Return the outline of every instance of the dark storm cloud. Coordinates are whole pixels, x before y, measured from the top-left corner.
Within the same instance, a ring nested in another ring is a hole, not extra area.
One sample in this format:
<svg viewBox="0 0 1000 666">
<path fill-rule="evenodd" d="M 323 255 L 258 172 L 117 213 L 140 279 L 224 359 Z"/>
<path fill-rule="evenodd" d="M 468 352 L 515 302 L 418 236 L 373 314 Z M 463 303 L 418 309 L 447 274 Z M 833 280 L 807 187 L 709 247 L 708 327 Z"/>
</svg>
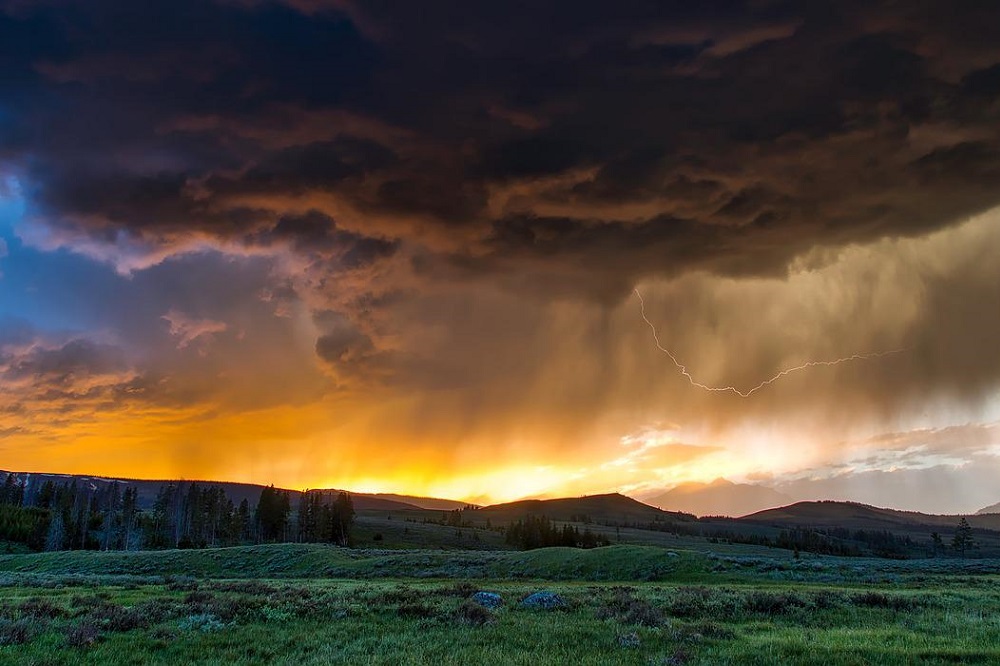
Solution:
<svg viewBox="0 0 1000 666">
<path fill-rule="evenodd" d="M 305 214 L 281 217 L 272 229 L 254 238 L 255 242 L 265 245 L 281 241 L 290 241 L 294 249 L 304 254 L 313 252 L 326 259 L 337 258 L 342 266 L 349 268 L 357 268 L 370 264 L 378 259 L 390 256 L 398 249 L 398 241 L 369 237 L 337 228 L 336 222 L 328 216 L 316 211 L 311 211 Z"/>
<path fill-rule="evenodd" d="M 696 270 L 743 275 L 782 275 L 790 258 L 813 247 L 924 233 L 1000 203 L 1000 76 L 1000 9 L 979 3 L 884 5 L 868 3 L 401 3 L 306 0 L 267 2 L 50 3 L 15 0 L 1 4 L 2 79 L 0 155 L 4 168 L 19 175 L 36 222 L 50 229 L 49 242 L 116 262 L 127 252 L 145 252 L 152 258 L 123 264 L 126 271 L 190 250 L 194 239 L 238 252 L 290 251 L 281 289 L 314 292 L 313 309 L 338 308 L 351 324 L 320 331 L 316 352 L 334 365 L 377 355 L 382 338 L 370 304 L 406 291 L 410 274 L 379 269 L 380 264 L 404 257 L 419 279 L 446 284 L 458 280 L 493 281 L 522 293 L 615 302 L 639 280 Z"/>
<path fill-rule="evenodd" d="M 364 209 L 482 226 L 485 233 L 504 220 L 487 209 L 483 188 L 589 168 L 597 173 L 565 189 L 555 187 L 538 197 L 578 208 L 647 200 L 680 183 L 713 183 L 719 188 L 715 210 L 690 211 L 692 222 L 707 224 L 786 220 L 790 248 L 850 235 L 843 219 L 823 214 L 823 204 L 840 205 L 816 180 L 865 164 L 880 186 L 909 187 L 908 171 L 933 188 L 937 183 L 926 168 L 933 155 L 908 149 L 908 130 L 921 123 L 963 123 L 991 104 L 989 40 L 963 46 L 961 56 L 943 53 L 949 40 L 964 41 L 965 24 L 934 24 L 940 53 L 925 47 L 933 7 L 899 14 L 845 4 L 755 8 L 732 3 L 684 4 L 597 3 L 498 5 L 294 3 L 290 6 L 262 3 L 163 3 L 129 9 L 112 2 L 72 7 L 9 2 L 2 31 L 10 35 L 7 65 L 24 114 L 8 109 L 13 121 L 5 144 L 10 159 L 27 167 L 44 210 L 85 226 L 97 223 L 137 231 L 160 222 L 230 234 L 258 222 L 254 211 L 233 211 L 225 201 L 232 192 L 296 195 L 365 179 L 375 181 L 356 204 Z M 225 118 L 253 116 L 277 101 L 304 110 L 343 110 L 413 132 L 426 141 L 414 155 L 399 156 L 372 140 L 318 140 L 275 151 L 225 133 Z M 995 174 L 982 173 L 981 157 L 995 145 L 991 135 L 978 152 L 956 151 L 948 163 L 949 177 L 977 176 L 964 197 L 948 194 L 945 209 L 959 215 L 996 202 L 982 190 L 995 186 Z M 867 234 L 944 223 L 909 219 L 916 205 L 855 223 Z M 220 125 L 195 134 L 163 130 L 182 118 L 202 115 L 222 117 Z M 794 157 L 771 144 L 782 137 L 794 142 L 802 175 L 774 193 Z M 867 136 L 884 140 L 854 147 L 856 154 L 831 155 L 828 141 Z M 968 69 L 958 81 L 943 79 L 936 66 L 943 59 L 965 61 Z M 805 223 L 806 214 L 819 214 L 837 228 L 835 238 Z M 665 223 L 661 233 L 668 241 L 674 231 Z M 635 234 L 643 244 L 650 231 Z"/>
</svg>

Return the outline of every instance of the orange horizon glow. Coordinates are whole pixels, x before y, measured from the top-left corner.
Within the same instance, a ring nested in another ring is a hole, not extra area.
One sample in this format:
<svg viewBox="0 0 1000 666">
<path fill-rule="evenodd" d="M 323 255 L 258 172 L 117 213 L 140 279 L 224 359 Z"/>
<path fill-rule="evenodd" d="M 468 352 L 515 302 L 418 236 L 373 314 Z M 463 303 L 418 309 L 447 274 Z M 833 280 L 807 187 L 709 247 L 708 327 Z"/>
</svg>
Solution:
<svg viewBox="0 0 1000 666">
<path fill-rule="evenodd" d="M 323 487 L 447 498 L 481 504 L 536 498 L 619 492 L 639 495 L 689 482 L 709 482 L 718 478 L 768 483 L 870 469 L 863 457 L 887 425 L 878 419 L 843 421 L 829 411 L 826 395 L 842 394 L 837 408 L 849 409 L 852 398 L 833 382 L 837 378 L 862 381 L 882 370 L 878 360 L 845 368 L 821 368 L 790 377 L 749 398 L 707 395 L 686 383 L 656 349 L 633 301 L 625 300 L 614 309 L 607 354 L 615 355 L 618 375 L 611 394 L 588 415 L 578 404 L 600 387 L 598 361 L 579 332 L 598 311 L 591 306 L 560 305 L 550 309 L 551 355 L 522 388 L 503 386 L 473 401 L 458 391 L 432 391 L 410 394 L 361 385 L 328 397 L 296 399 L 297 404 L 247 408 L 254 403 L 269 403 L 286 391 L 275 386 L 330 382 L 308 359 L 309 349 L 260 358 L 267 363 L 239 370 L 244 380 L 223 365 L 224 375 L 201 378 L 199 369 L 219 353 L 223 363 L 245 342 L 241 336 L 226 341 L 222 324 L 210 324 L 205 334 L 181 345 L 183 371 L 215 397 L 186 405 L 159 405 L 127 401 L 112 409 L 96 402 L 53 400 L 40 393 L 31 406 L 40 414 L 70 413 L 71 419 L 28 421 L 38 434 L 16 430 L 26 422 L 21 416 L 5 417 L 15 427 L 5 438 L 3 466 L 12 470 L 150 479 L 197 479 L 273 485 L 298 490 Z M 795 346 L 809 346 L 803 337 L 825 321 L 814 304 L 828 304 L 850 275 L 863 275 L 874 265 L 905 271 L 907 263 L 952 255 L 960 262 L 969 250 L 1000 230 L 994 214 L 927 238 L 855 247 L 814 268 L 809 259 L 785 281 L 688 276 L 671 282 L 646 284 L 651 318 L 659 315 L 655 303 L 676 293 L 710 293 L 732 312 L 740 312 L 740 302 L 765 302 L 792 323 L 810 309 L 808 328 L 784 327 Z M 687 361 L 710 378 L 725 378 L 727 359 L 739 372 L 744 357 L 725 357 L 734 336 L 707 335 L 695 321 L 667 329 Z M 876 323 L 888 344 L 902 338 L 892 332 L 909 325 L 918 312 L 901 284 L 883 286 L 886 317 Z M 896 423 L 902 442 L 964 415 L 953 405 L 942 404 Z M 963 457 L 897 444 L 915 469 L 927 461 L 960 466 Z M 119 381 L 113 371 L 104 376 L 76 379 L 79 393 Z M 649 425 L 667 413 L 666 405 L 690 424 Z M 834 353 L 842 347 L 861 344 L 845 339 L 810 354 Z M 24 395 L 7 394 L 7 405 L 24 404 Z M 1000 412 L 1000 402 L 987 405 L 983 416 Z M 771 330 L 769 322 L 760 322 L 760 340 Z M 891 456 L 874 468 L 899 466 Z M 745 323 L 740 338 L 756 332 Z M 181 376 L 161 381 L 166 388 Z"/>
</svg>

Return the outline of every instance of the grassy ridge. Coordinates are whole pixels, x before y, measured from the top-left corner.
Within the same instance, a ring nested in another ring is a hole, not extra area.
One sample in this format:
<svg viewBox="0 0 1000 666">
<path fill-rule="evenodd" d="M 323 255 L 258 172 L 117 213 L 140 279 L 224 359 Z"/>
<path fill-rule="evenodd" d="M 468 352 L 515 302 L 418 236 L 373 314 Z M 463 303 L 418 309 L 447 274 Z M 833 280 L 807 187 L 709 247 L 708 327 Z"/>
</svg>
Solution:
<svg viewBox="0 0 1000 666">
<path fill-rule="evenodd" d="M 67 575 L 184 575 L 205 578 L 524 578 L 599 581 L 656 580 L 707 571 L 707 557 L 695 553 L 642 546 L 613 546 L 590 550 L 551 548 L 525 552 L 352 550 L 316 544 L 274 544 L 254 546 L 210 549 L 124 552 L 65 551 L 52 553 L 0 555 L 0 571 Z"/>
</svg>

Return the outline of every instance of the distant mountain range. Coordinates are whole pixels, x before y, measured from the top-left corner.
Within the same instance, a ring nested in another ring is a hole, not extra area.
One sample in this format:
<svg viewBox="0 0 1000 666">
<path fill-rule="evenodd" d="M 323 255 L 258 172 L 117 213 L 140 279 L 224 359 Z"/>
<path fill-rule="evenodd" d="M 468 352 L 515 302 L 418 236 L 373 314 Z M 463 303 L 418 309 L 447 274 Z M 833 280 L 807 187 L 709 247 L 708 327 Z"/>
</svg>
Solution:
<svg viewBox="0 0 1000 666">
<path fill-rule="evenodd" d="M 852 529 L 910 530 L 935 527 L 953 529 L 963 516 L 930 514 L 875 507 L 860 503 L 837 501 L 805 501 L 778 508 L 765 510 L 742 517 L 740 521 L 804 527 L 823 528 L 846 527 Z M 966 517 L 972 527 L 1000 531 L 1000 513 L 980 513 Z"/>
<path fill-rule="evenodd" d="M 690 482 L 681 484 L 666 492 L 650 495 L 645 495 L 641 498 L 649 504 L 666 510 L 683 512 L 703 516 L 740 516 L 770 508 L 787 505 L 793 501 L 791 497 L 769 487 L 750 484 L 738 484 L 721 478 L 709 483 Z"/>
<path fill-rule="evenodd" d="M 977 511 L 977 515 L 990 514 L 1000 514 L 1000 502 L 992 505 L 985 507 Z"/>
<path fill-rule="evenodd" d="M 478 520 L 490 519 L 494 525 L 501 525 L 531 515 L 543 515 L 558 521 L 610 524 L 647 524 L 657 522 L 696 523 L 696 515 L 709 516 L 708 523 L 824 528 L 837 527 L 917 532 L 933 529 L 949 530 L 958 523 L 961 515 L 940 515 L 881 508 L 859 503 L 839 501 L 807 501 L 790 503 L 787 495 L 767 487 L 718 479 L 710 483 L 686 483 L 659 495 L 644 496 L 645 502 L 617 493 L 544 500 L 525 500 L 480 507 L 475 512 Z M 86 475 L 14 472 L 25 481 L 28 497 L 34 495 L 47 480 L 59 484 L 73 482 L 95 489 L 114 483 L 137 488 L 140 508 L 150 508 L 162 487 L 170 483 L 187 486 L 192 483 L 223 487 L 228 497 L 238 504 L 244 499 L 255 504 L 264 485 L 232 482 L 176 480 L 138 480 Z M 355 510 L 370 512 L 451 511 L 468 507 L 468 503 L 454 500 L 386 493 L 352 493 Z M 999 502 L 967 517 L 972 527 L 1000 531 L 1000 506 Z M 323 489 L 323 492 L 341 492 L 337 489 Z M 9 473 L 0 469 L 0 479 Z"/>
<path fill-rule="evenodd" d="M 83 475 L 14 472 L 17 477 L 25 480 L 28 497 L 36 493 L 47 480 L 57 484 L 77 482 L 95 490 L 113 483 L 137 488 L 139 507 L 146 509 L 152 506 L 161 488 L 168 484 L 173 483 L 186 487 L 193 483 L 205 486 L 222 486 L 228 498 L 238 505 L 245 498 L 252 504 L 257 502 L 264 485 L 217 481 L 185 480 L 142 480 Z M 425 509 L 449 511 L 466 507 L 468 503 L 454 500 L 393 494 L 350 493 L 356 510 L 361 511 L 391 511 Z M 340 489 L 320 489 L 324 492 L 335 493 Z M 0 477 L 5 477 L 9 472 L 0 469 Z M 288 490 L 296 496 L 300 491 Z"/>
</svg>

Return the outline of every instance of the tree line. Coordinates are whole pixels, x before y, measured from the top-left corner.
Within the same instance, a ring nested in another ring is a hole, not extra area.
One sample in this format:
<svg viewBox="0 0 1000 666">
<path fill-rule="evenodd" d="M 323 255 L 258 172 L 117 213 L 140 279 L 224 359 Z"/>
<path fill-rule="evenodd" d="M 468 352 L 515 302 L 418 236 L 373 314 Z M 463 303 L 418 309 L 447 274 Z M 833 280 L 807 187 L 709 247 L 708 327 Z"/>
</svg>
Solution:
<svg viewBox="0 0 1000 666">
<path fill-rule="evenodd" d="M 318 542 L 349 545 L 355 514 L 352 500 L 347 493 L 308 491 L 300 493 L 293 511 L 292 493 L 270 486 L 263 488 L 255 505 L 245 498 L 236 505 L 220 485 L 171 482 L 160 487 L 152 505 L 145 509 L 140 506 L 137 488 L 119 483 L 82 484 L 76 478 L 59 484 L 49 479 L 29 496 L 24 479 L 10 472 L 0 486 L 0 541 L 23 544 L 34 550 L 135 550 L 147 548 L 198 548 L 272 542 Z"/>
<path fill-rule="evenodd" d="M 582 532 L 576 527 L 567 523 L 560 527 L 544 516 L 528 516 L 522 520 L 510 523 L 505 530 L 505 540 L 507 544 L 515 546 L 523 550 L 528 550 L 537 548 L 557 546 L 583 548 L 591 548 L 610 545 L 610 541 L 605 536 L 596 534 L 586 527 Z"/>
</svg>

